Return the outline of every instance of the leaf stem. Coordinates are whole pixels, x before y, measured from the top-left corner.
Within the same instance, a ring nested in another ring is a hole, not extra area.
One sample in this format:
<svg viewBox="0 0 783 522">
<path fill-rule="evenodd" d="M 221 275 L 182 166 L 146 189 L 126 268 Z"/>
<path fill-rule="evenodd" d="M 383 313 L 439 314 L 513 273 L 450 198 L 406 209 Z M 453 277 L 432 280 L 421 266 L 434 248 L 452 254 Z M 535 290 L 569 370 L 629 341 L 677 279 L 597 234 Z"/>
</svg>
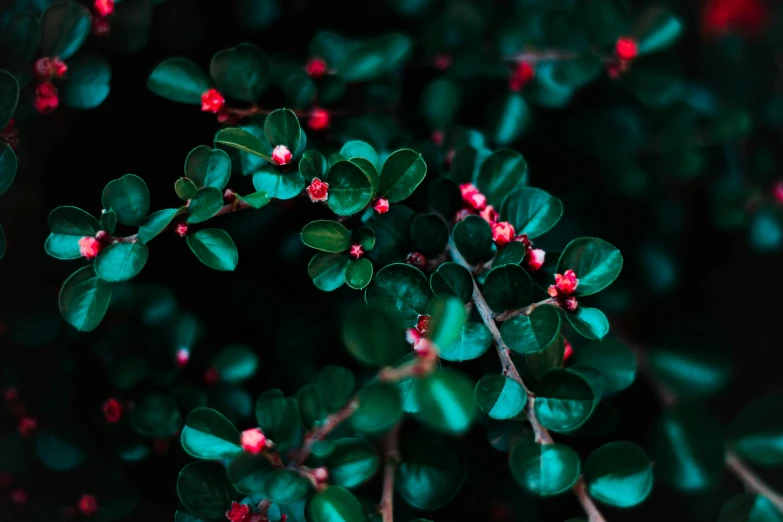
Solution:
<svg viewBox="0 0 783 522">
<path fill-rule="evenodd" d="M 497 314 L 493 314 L 494 321 L 502 322 L 521 315 L 529 316 L 537 307 L 547 304 L 553 304 L 557 302 L 552 298 L 548 298 L 546 299 L 529 305 L 520 309 L 514 310 L 510 310 Z"/>
<path fill-rule="evenodd" d="M 383 522 L 394 522 L 393 509 L 394 489 L 396 472 L 400 459 L 398 443 L 399 437 L 400 423 L 397 423 L 387 434 L 385 438 L 385 456 L 383 480 L 383 490 L 381 502 L 379 508 Z"/>
</svg>

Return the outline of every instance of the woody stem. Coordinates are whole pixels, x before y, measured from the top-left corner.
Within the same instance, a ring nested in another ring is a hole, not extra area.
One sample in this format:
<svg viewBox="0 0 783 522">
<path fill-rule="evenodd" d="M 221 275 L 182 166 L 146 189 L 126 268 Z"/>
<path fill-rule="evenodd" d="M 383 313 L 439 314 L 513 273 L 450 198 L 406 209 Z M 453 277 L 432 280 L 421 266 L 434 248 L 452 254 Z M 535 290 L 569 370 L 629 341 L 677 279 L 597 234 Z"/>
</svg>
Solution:
<svg viewBox="0 0 783 522">
<path fill-rule="evenodd" d="M 390 430 L 385 439 L 385 457 L 383 481 L 383 490 L 381 502 L 379 508 L 383 522 L 393 522 L 393 506 L 395 477 L 397 468 L 400 460 L 398 444 L 400 426 L 399 422 Z"/>
</svg>

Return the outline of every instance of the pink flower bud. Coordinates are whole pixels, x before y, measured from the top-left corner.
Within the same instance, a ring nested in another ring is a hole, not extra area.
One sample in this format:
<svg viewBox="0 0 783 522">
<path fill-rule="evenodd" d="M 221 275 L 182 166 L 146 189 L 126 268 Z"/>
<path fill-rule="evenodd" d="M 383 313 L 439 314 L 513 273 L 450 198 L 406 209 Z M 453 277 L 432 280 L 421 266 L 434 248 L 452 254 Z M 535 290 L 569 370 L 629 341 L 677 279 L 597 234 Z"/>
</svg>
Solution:
<svg viewBox="0 0 783 522">
<path fill-rule="evenodd" d="M 572 346 L 568 340 L 564 340 L 565 346 L 563 359 L 563 362 L 567 361 L 572 355 L 573 354 L 573 350 Z"/>
<path fill-rule="evenodd" d="M 377 198 L 373 205 L 373 209 L 377 214 L 382 215 L 389 211 L 390 205 L 388 200 L 383 198 Z"/>
<path fill-rule="evenodd" d="M 60 78 L 64 77 L 68 69 L 66 64 L 58 57 L 53 58 L 53 62 L 56 78 Z"/>
<path fill-rule="evenodd" d="M 433 64 L 435 68 L 442 71 L 446 70 L 450 67 L 452 63 L 452 59 L 450 55 L 446 53 L 439 53 L 434 56 Z"/>
<path fill-rule="evenodd" d="M 506 222 L 499 222 L 492 225 L 492 237 L 498 247 L 502 247 L 509 243 L 515 235 L 514 230 L 510 223 Z"/>
<path fill-rule="evenodd" d="M 406 255 L 405 263 L 409 264 L 421 270 L 425 270 L 427 266 L 427 260 L 424 255 L 419 252 L 413 252 Z"/>
<path fill-rule="evenodd" d="M 34 67 L 34 75 L 37 79 L 45 81 L 51 79 L 54 75 L 54 64 L 52 59 L 48 57 L 41 57 L 35 62 Z"/>
<path fill-rule="evenodd" d="M 555 285 L 560 293 L 564 295 L 568 295 L 573 294 L 578 284 L 578 280 L 573 270 L 569 269 L 563 275 L 559 274 L 555 274 Z"/>
<path fill-rule="evenodd" d="M 189 361 L 190 356 L 190 352 L 188 348 L 182 347 L 177 350 L 176 355 L 176 361 L 178 366 L 183 367 L 187 365 Z"/>
<path fill-rule="evenodd" d="M 619 37 L 615 44 L 615 54 L 620 60 L 627 61 L 635 59 L 638 55 L 638 46 L 636 40 L 630 37 Z"/>
<path fill-rule="evenodd" d="M 309 120 L 308 124 L 309 128 L 315 131 L 319 131 L 324 129 L 328 127 L 330 123 L 330 115 L 329 111 L 320 108 L 316 108 L 311 111 Z"/>
<path fill-rule="evenodd" d="M 487 205 L 486 208 L 479 213 L 480 216 L 491 225 L 497 222 L 499 217 L 497 212 L 492 205 Z"/>
<path fill-rule="evenodd" d="M 512 240 L 512 241 L 517 242 L 521 242 L 526 248 L 530 248 L 532 246 L 532 242 L 528 239 L 528 235 L 525 233 L 515 236 Z"/>
<path fill-rule="evenodd" d="M 431 316 L 427 315 L 419 315 L 417 319 L 417 323 L 416 328 L 422 335 L 426 334 L 428 332 L 429 326 L 431 320 Z"/>
<path fill-rule="evenodd" d="M 455 222 L 458 222 L 464 219 L 470 215 L 475 215 L 475 213 L 472 209 L 468 208 L 464 208 L 460 210 L 455 214 Z"/>
<path fill-rule="evenodd" d="M 50 82 L 45 82 L 38 85 L 35 91 L 34 106 L 37 111 L 42 114 L 48 114 L 55 110 L 59 105 L 58 89 Z"/>
<path fill-rule="evenodd" d="M 245 522 L 245 520 L 248 516 L 250 512 L 250 508 L 247 504 L 243 504 L 232 501 L 231 507 L 225 514 L 227 519 L 231 522 Z"/>
<path fill-rule="evenodd" d="M 94 16 L 92 20 L 92 25 L 91 30 L 94 35 L 98 37 L 105 37 L 109 35 L 110 31 L 110 25 L 108 19 L 103 17 Z"/>
<path fill-rule="evenodd" d="M 320 58 L 314 57 L 309 61 L 305 67 L 305 70 L 310 77 L 315 78 L 319 78 L 323 76 L 327 71 L 327 64 L 324 60 Z"/>
<path fill-rule="evenodd" d="M 319 467 L 313 470 L 313 476 L 318 483 L 323 483 L 327 481 L 329 476 L 328 468 L 324 467 Z"/>
<path fill-rule="evenodd" d="M 328 200 L 328 191 L 329 185 L 315 177 L 307 188 L 307 192 L 312 202 L 320 202 Z"/>
<path fill-rule="evenodd" d="M 37 420 L 31 417 L 23 417 L 20 421 L 18 427 L 19 431 L 22 436 L 27 437 L 33 434 L 37 429 L 38 425 Z"/>
<path fill-rule="evenodd" d="M 178 223 L 175 228 L 175 232 L 180 236 L 178 237 L 184 237 L 187 235 L 188 231 L 188 225 L 185 223 Z"/>
<path fill-rule="evenodd" d="M 109 398 L 103 405 L 102 409 L 104 416 L 106 420 L 109 424 L 116 424 L 120 420 L 122 416 L 122 412 L 123 408 L 120 402 L 113 398 Z"/>
<path fill-rule="evenodd" d="M 89 517 L 98 511 L 98 506 L 97 501 L 95 497 L 91 495 L 82 495 L 79 499 L 77 506 L 79 511 L 84 515 Z"/>
<path fill-rule="evenodd" d="M 777 203 L 783 205 L 783 180 L 776 182 L 773 186 L 772 193 L 774 198 Z"/>
<path fill-rule="evenodd" d="M 115 8 L 115 4 L 114 0 L 95 0 L 94 5 L 96 12 L 102 17 L 106 17 L 113 14 Z"/>
<path fill-rule="evenodd" d="M 26 491 L 22 489 L 16 489 L 11 492 L 10 497 L 11 502 L 15 504 L 24 504 L 27 502 L 28 498 Z"/>
<path fill-rule="evenodd" d="M 476 186 L 470 183 L 459 184 L 459 187 L 463 201 L 467 202 L 467 198 L 472 195 L 480 192 Z"/>
<path fill-rule="evenodd" d="M 263 432 L 258 428 L 252 428 L 242 432 L 241 437 L 241 445 L 243 450 L 252 454 L 257 454 L 261 452 L 265 449 L 266 440 L 267 440 Z"/>
<path fill-rule="evenodd" d="M 559 295 L 559 291 L 555 285 L 550 285 L 547 289 L 547 293 L 552 297 L 556 297 Z"/>
<path fill-rule="evenodd" d="M 541 268 L 545 261 L 545 251 L 540 249 L 528 249 L 526 252 L 526 259 L 528 267 L 532 270 L 535 271 Z"/>
<path fill-rule="evenodd" d="M 562 306 L 567 310 L 570 311 L 574 311 L 578 308 L 578 303 L 576 297 L 572 296 L 568 296 L 564 301 Z"/>
<path fill-rule="evenodd" d="M 85 236 L 78 240 L 78 245 L 80 250 L 80 254 L 87 259 L 94 259 L 98 254 L 102 247 L 102 245 L 96 238 L 92 237 Z"/>
<path fill-rule="evenodd" d="M 423 337 L 421 333 L 415 328 L 407 328 L 406 331 L 406 341 L 410 344 L 414 344 Z"/>
<path fill-rule="evenodd" d="M 219 91 L 213 88 L 203 93 L 201 98 L 202 102 L 202 106 L 201 110 L 205 112 L 209 112 L 217 114 L 222 109 L 225 104 L 225 99 Z"/>
<path fill-rule="evenodd" d="M 349 255 L 353 258 L 357 260 L 365 254 L 361 245 L 357 243 L 358 244 L 353 244 L 350 248 Z"/>
<path fill-rule="evenodd" d="M 438 146 L 442 145 L 445 139 L 444 133 L 441 131 L 434 131 L 431 136 L 431 138 L 434 144 Z"/>
<path fill-rule="evenodd" d="M 292 154 L 286 146 L 282 145 L 278 145 L 273 149 L 272 156 L 272 161 L 279 166 L 287 165 L 292 160 Z"/>
<path fill-rule="evenodd" d="M 532 65 L 527 62 L 520 62 L 512 73 L 509 79 L 509 89 L 513 92 L 518 92 L 528 84 L 535 76 L 535 71 Z"/>
</svg>

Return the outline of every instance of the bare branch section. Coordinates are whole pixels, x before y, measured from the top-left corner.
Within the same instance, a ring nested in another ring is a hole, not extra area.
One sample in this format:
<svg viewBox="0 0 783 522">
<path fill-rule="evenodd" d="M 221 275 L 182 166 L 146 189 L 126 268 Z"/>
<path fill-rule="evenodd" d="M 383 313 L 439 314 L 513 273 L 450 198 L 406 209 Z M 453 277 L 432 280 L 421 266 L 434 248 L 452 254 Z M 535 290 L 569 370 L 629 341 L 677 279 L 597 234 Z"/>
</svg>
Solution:
<svg viewBox="0 0 783 522">
<path fill-rule="evenodd" d="M 379 508 L 383 522 L 394 522 L 393 511 L 394 488 L 396 473 L 400 461 L 399 448 L 399 437 L 400 423 L 397 423 L 385 437 L 385 456 L 383 480 L 383 490 L 381 502 Z"/>
</svg>

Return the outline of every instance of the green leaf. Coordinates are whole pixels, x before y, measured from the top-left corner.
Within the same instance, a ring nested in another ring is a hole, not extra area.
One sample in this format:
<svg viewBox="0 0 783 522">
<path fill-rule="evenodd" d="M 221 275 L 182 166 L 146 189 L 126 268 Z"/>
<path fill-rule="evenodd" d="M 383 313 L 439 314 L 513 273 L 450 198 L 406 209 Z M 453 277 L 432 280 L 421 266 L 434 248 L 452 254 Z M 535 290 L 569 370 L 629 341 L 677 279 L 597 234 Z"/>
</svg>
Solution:
<svg viewBox="0 0 783 522">
<path fill-rule="evenodd" d="M 94 236 L 101 230 L 101 225 L 94 217 L 79 208 L 65 206 L 55 208 L 48 217 L 48 223 L 51 233 L 47 239 L 45 245 L 46 252 L 53 257 L 64 260 L 81 258 L 78 241 L 81 237 Z"/>
<path fill-rule="evenodd" d="M 326 180 L 329 185 L 329 196 L 327 202 L 330 209 L 337 214 L 343 216 L 349 216 L 355 214 L 367 206 L 372 198 L 372 181 L 360 167 L 348 161 L 341 161 L 330 167 Z"/>
<path fill-rule="evenodd" d="M 258 369 L 259 358 L 254 350 L 248 346 L 238 344 L 229 346 L 221 350 L 212 360 L 210 367 L 216 369 L 221 377 L 221 381 L 231 383 L 237 383 L 245 381 L 253 377 Z"/>
<path fill-rule="evenodd" d="M 523 354 L 539 352 L 547 348 L 557 339 L 561 325 L 561 317 L 557 308 L 550 305 L 536 306 L 530 315 L 521 315 L 504 322 L 500 329 L 501 336 L 503 340 L 511 350 Z"/>
<path fill-rule="evenodd" d="M 35 443 L 38 455 L 43 463 L 48 467 L 57 471 L 66 471 L 75 469 L 82 465 L 87 459 L 87 451 L 90 444 L 89 434 L 81 425 L 70 422 L 64 423 L 60 422 L 58 426 L 37 436 Z"/>
<path fill-rule="evenodd" d="M 346 142 L 339 152 L 346 160 L 351 160 L 357 158 L 363 158 L 370 162 L 377 171 L 381 166 L 378 154 L 371 145 L 363 141 L 357 140 Z"/>
<path fill-rule="evenodd" d="M 430 278 L 430 286 L 433 293 L 436 297 L 443 298 L 450 296 L 454 296 L 460 299 L 464 303 L 471 301 L 473 290 L 473 280 L 469 271 L 465 268 L 457 263 L 451 262 L 445 262 L 439 266 L 437 270 L 433 272 Z"/>
<path fill-rule="evenodd" d="M 220 463 L 212 462 L 194 462 L 187 465 L 181 470 L 177 482 L 177 492 L 180 499 L 187 509 L 200 516 L 211 518 L 223 517 L 238 493 L 227 479 L 226 471 Z"/>
<path fill-rule="evenodd" d="M 526 233 L 530 239 L 543 235 L 557 224 L 563 213 L 563 206 L 560 200 L 539 189 L 527 187 L 523 187 L 512 191 L 504 200 L 500 208 L 500 220 L 510 222 L 517 234 Z"/>
<path fill-rule="evenodd" d="M 264 485 L 268 497 L 274 502 L 278 504 L 289 504 L 303 500 L 309 495 L 311 489 L 311 485 L 307 478 L 296 471 L 287 469 L 272 471 L 266 478 Z"/>
<path fill-rule="evenodd" d="M 440 79 L 432 81 L 423 92 L 421 100 L 421 111 L 423 115 L 427 120 L 431 128 L 437 130 L 444 130 L 452 121 L 459 107 L 461 97 L 459 88 L 453 83 L 449 81 Z"/>
<path fill-rule="evenodd" d="M 385 70 L 385 64 L 383 55 L 376 51 L 368 47 L 360 47 L 349 53 L 345 61 L 339 69 L 339 73 L 342 79 L 346 82 L 363 82 L 372 80 L 383 74 Z"/>
<path fill-rule="evenodd" d="M 697 398 L 710 396 L 725 388 L 730 383 L 732 368 L 732 362 L 728 353 L 723 353 L 712 344 L 703 344 L 691 342 L 671 346 L 659 347 L 648 350 L 646 355 L 647 363 L 656 379 L 660 380 L 665 386 L 673 391 L 677 396 L 685 398 Z"/>
<path fill-rule="evenodd" d="M 398 422 L 402 415 L 402 400 L 399 389 L 393 384 L 379 382 L 363 387 L 357 396 L 359 406 L 351 418 L 351 422 L 354 428 L 359 431 L 372 434 L 377 433 L 382 433 L 388 430 Z"/>
<path fill-rule="evenodd" d="M 189 201 L 187 205 L 188 214 L 187 223 L 193 224 L 203 222 L 213 217 L 220 211 L 223 206 L 223 195 L 220 189 L 210 186 L 199 188 L 196 193 Z"/>
<path fill-rule="evenodd" d="M 17 158 L 13 150 L 8 145 L 3 142 L 0 142 L 0 194 L 3 194 L 10 186 L 14 180 L 17 170 Z"/>
<path fill-rule="evenodd" d="M 361 258 L 357 260 L 350 259 L 346 268 L 345 277 L 346 284 L 353 289 L 360 290 L 368 286 L 372 278 L 373 272 L 373 266 L 371 261 L 366 258 Z"/>
<path fill-rule="evenodd" d="M 419 381 L 414 388 L 415 399 L 420 408 L 415 415 L 422 423 L 434 429 L 448 433 L 461 434 L 468 430 L 472 423 L 476 412 L 473 396 L 474 382 L 464 374 L 448 369 L 443 369 Z"/>
<path fill-rule="evenodd" d="M 492 418 L 501 420 L 513 418 L 523 410 L 527 401 L 527 395 L 523 388 L 516 382 L 509 378 L 498 374 L 487 374 L 480 379 L 474 390 L 474 397 L 479 409 Z"/>
<path fill-rule="evenodd" d="M 552 369 L 544 374 L 539 383 L 535 404 L 535 413 L 540 423 L 545 427 L 558 432 L 570 431 L 576 429 L 586 422 L 592 412 L 594 405 L 594 392 L 588 382 L 579 374 L 570 370 Z"/>
<path fill-rule="evenodd" d="M 531 111 L 523 96 L 518 93 L 508 93 L 501 98 L 492 100 L 487 115 L 487 129 L 488 139 L 501 146 L 506 146 L 518 139 L 528 127 L 531 120 Z"/>
<path fill-rule="evenodd" d="M 711 416 L 703 409 L 694 405 L 682 404 L 665 410 L 655 428 L 655 440 L 653 454 L 656 472 L 663 480 L 676 489 L 687 492 L 703 491 L 717 485 L 723 473 L 724 467 L 725 450 L 722 429 L 718 421 Z"/>
<path fill-rule="evenodd" d="M 374 215 L 367 221 L 367 225 L 375 232 L 376 244 L 368 256 L 372 260 L 382 264 L 393 263 L 406 256 L 410 251 L 408 238 L 410 224 L 415 216 L 415 212 L 407 206 L 401 204 L 392 206 L 386 214 L 380 215 Z"/>
<path fill-rule="evenodd" d="M 775 393 L 756 399 L 744 408 L 736 418 L 732 426 L 736 450 L 742 457 L 755 464 L 768 467 L 783 465 L 783 420 L 780 415 L 783 399 L 783 393 Z"/>
<path fill-rule="evenodd" d="M 316 150 L 310 150 L 305 152 L 299 163 L 299 172 L 308 182 L 315 178 L 324 179 L 329 166 L 327 161 L 323 154 Z"/>
<path fill-rule="evenodd" d="M 240 433 L 228 419 L 214 409 L 201 407 L 193 410 L 188 414 L 181 435 L 181 442 L 183 450 L 193 457 L 201 459 L 219 459 L 232 458 L 243 452 L 240 442 Z"/>
<path fill-rule="evenodd" d="M 717 522 L 783 522 L 783 517 L 776 506 L 764 496 L 751 493 L 744 493 L 731 498 L 723 508 L 718 516 Z"/>
<path fill-rule="evenodd" d="M 460 336 L 457 340 L 450 344 L 444 345 L 439 345 L 439 355 L 444 360 L 461 362 L 478 358 L 488 350 L 492 342 L 492 336 L 487 327 L 482 322 L 467 322 L 462 327 Z"/>
<path fill-rule="evenodd" d="M 156 393 L 149 393 L 143 397 L 130 412 L 130 424 L 136 432 L 146 436 L 158 438 L 165 438 L 173 436 L 180 428 L 182 424 L 182 418 L 176 401 L 170 397 Z"/>
<path fill-rule="evenodd" d="M 468 183 L 472 183 L 478 173 L 480 164 L 481 163 L 479 153 L 476 149 L 469 146 L 457 149 L 452 160 L 449 175 L 450 179 L 456 184 Z"/>
<path fill-rule="evenodd" d="M 259 396 L 255 405 L 255 413 L 258 425 L 269 439 L 273 441 L 276 445 L 285 448 L 293 444 L 299 435 L 301 427 L 301 421 L 299 413 L 299 407 L 295 398 L 285 397 L 281 391 L 276 389 L 266 391 Z"/>
<path fill-rule="evenodd" d="M 305 181 L 301 174 L 297 172 L 289 173 L 281 173 L 274 167 L 268 165 L 263 167 L 253 175 L 253 185 L 257 191 L 264 191 L 269 197 L 284 200 L 291 199 L 299 195 L 305 188 Z M 333 199 L 331 193 L 329 199 Z"/>
<path fill-rule="evenodd" d="M 75 271 L 64 283 L 59 294 L 59 307 L 64 319 L 78 330 L 83 331 L 92 331 L 99 325 L 107 310 L 111 296 L 111 285 L 98 276 L 92 266 L 87 266 Z"/>
<path fill-rule="evenodd" d="M 565 346 L 564 341 L 562 336 L 557 336 L 554 341 L 541 351 L 525 354 L 525 359 L 531 373 L 536 379 L 540 379 L 548 371 L 553 368 L 559 368 L 563 361 Z"/>
<path fill-rule="evenodd" d="M 255 135 L 245 130 L 238 128 L 227 128 L 218 132 L 214 139 L 215 145 L 219 144 L 251 154 L 262 158 L 271 164 L 272 160 L 270 156 L 271 150 L 269 143 L 264 141 Z"/>
<path fill-rule="evenodd" d="M 493 251 L 493 245 L 491 228 L 487 222 L 479 216 L 471 215 L 460 221 L 455 225 L 452 232 L 453 240 L 459 251 L 470 265 L 473 265 L 487 261 L 492 257 Z"/>
<path fill-rule="evenodd" d="M 583 237 L 570 242 L 560 256 L 557 267 L 557 272 L 563 274 L 566 270 L 571 269 L 575 272 L 579 281 L 575 294 L 584 296 L 595 294 L 610 285 L 618 276 L 623 264 L 623 259 L 620 251 L 605 241 L 597 238 Z"/>
<path fill-rule="evenodd" d="M 584 473 L 590 496 L 602 503 L 616 507 L 625 508 L 636 506 L 645 500 L 651 492 L 653 484 L 652 464 L 643 450 L 638 446 L 630 442 L 616 441 L 603 445 L 591 453 L 584 463 Z"/>
<path fill-rule="evenodd" d="M 256 102 L 266 88 L 271 78 L 271 64 L 268 57 L 254 45 L 244 43 L 233 48 L 221 51 L 215 54 L 210 65 L 210 73 L 219 91 L 226 96 L 247 102 Z"/>
<path fill-rule="evenodd" d="M 496 268 L 508 264 L 521 265 L 526 255 L 526 248 L 522 242 L 511 242 L 498 251 L 496 253 L 491 266 Z"/>
<path fill-rule="evenodd" d="M 326 220 L 317 220 L 308 224 L 302 229 L 301 238 L 304 244 L 312 248 L 326 252 L 337 253 L 343 252 L 349 249 L 351 245 L 351 232 L 344 226 L 336 221 Z"/>
<path fill-rule="evenodd" d="M 439 346 L 444 345 L 448 346 L 452 344 L 461 337 L 462 327 L 465 323 L 466 315 L 465 307 L 459 299 L 452 297 L 435 300 L 432 307 L 431 318 L 427 335 L 434 345 Z"/>
<path fill-rule="evenodd" d="M 78 51 L 89 35 L 92 19 L 89 11 L 83 5 L 73 2 L 56 2 L 45 11 L 41 20 L 41 35 L 40 54 L 44 56 L 57 57 L 66 60 Z"/>
<path fill-rule="evenodd" d="M 147 81 L 147 87 L 154 93 L 171 101 L 196 105 L 201 105 L 201 96 L 211 88 L 210 78 L 196 64 L 184 58 L 177 57 L 164 60 L 154 69 Z M 237 129 L 224 129 L 219 135 L 228 130 L 239 130 Z"/>
<path fill-rule="evenodd" d="M 345 282 L 345 274 L 348 262 L 350 258 L 342 253 L 337 254 L 320 252 L 311 259 L 308 265 L 308 274 L 317 288 L 324 291 L 332 291 L 342 286 Z"/>
<path fill-rule="evenodd" d="M 242 196 L 235 194 L 236 199 L 245 204 L 255 209 L 259 209 L 267 205 L 271 200 L 265 191 L 258 191 L 245 196 Z"/>
<path fill-rule="evenodd" d="M 148 247 L 141 243 L 116 242 L 101 250 L 98 255 L 95 261 L 95 271 L 98 276 L 103 279 L 110 282 L 118 282 L 130 280 L 140 273 L 146 263 L 149 254 Z"/>
<path fill-rule="evenodd" d="M 318 387 L 319 399 L 320 404 L 324 406 L 329 413 L 335 412 L 341 409 L 349 402 L 355 391 L 355 377 L 351 371 L 341 366 L 334 365 L 330 365 L 323 368 L 318 375 L 316 385 Z"/>
<path fill-rule="evenodd" d="M 502 312 L 521 308 L 531 303 L 533 284 L 527 271 L 518 265 L 509 264 L 494 268 L 487 273 L 483 286 L 484 296 L 489 307 L 496 312 Z"/>
<path fill-rule="evenodd" d="M 388 199 L 392 203 L 402 201 L 412 194 L 425 177 L 427 169 L 426 164 L 420 154 L 410 149 L 401 149 L 391 154 L 386 160 L 381 170 L 379 195 Z"/>
<path fill-rule="evenodd" d="M 363 439 L 342 439 L 335 442 L 332 452 L 324 460 L 324 464 L 329 470 L 329 477 L 331 482 L 336 485 L 351 489 L 360 486 L 371 478 L 376 472 L 379 466 L 380 460 L 376 447 Z"/>
<path fill-rule="evenodd" d="M 404 341 L 404 337 L 402 331 L 388 315 L 381 310 L 370 308 L 360 308 L 350 312 L 347 316 L 342 328 L 342 339 L 349 353 L 362 363 L 369 366 L 380 367 L 391 365 L 408 352 L 408 347 Z"/>
<path fill-rule="evenodd" d="M 331 486 L 321 492 L 316 494 L 307 504 L 306 511 L 306 520 L 309 522 L 364 522 L 367 518 L 363 507 L 361 503 L 352 493 L 340 486 Z"/>
<path fill-rule="evenodd" d="M 116 213 L 112 210 L 104 210 L 100 217 L 100 223 L 101 229 L 106 230 L 109 234 L 113 234 L 116 228 L 117 220 Z"/>
<path fill-rule="evenodd" d="M 464 455 L 460 446 L 454 439 L 436 432 L 424 431 L 421 427 L 409 430 L 403 430 L 400 445 L 400 464 L 396 479 L 396 489 L 407 503 L 418 509 L 435 510 L 447 505 L 459 492 L 464 482 L 466 474 L 466 467 Z"/>
<path fill-rule="evenodd" d="M 180 199 L 187 201 L 194 197 L 199 187 L 191 180 L 185 177 L 183 177 L 178 179 L 175 183 L 175 192 Z"/>
<path fill-rule="evenodd" d="M 444 221 L 437 214 L 420 214 L 411 222 L 410 233 L 411 239 L 418 251 L 427 257 L 434 257 L 440 255 L 446 247 L 449 237 L 449 230 Z"/>
<path fill-rule="evenodd" d="M 150 206 L 150 196 L 146 183 L 140 178 L 132 174 L 126 174 L 120 178 L 112 181 L 107 184 L 102 194 L 102 203 L 105 209 L 110 209 L 115 211 L 119 223 L 128 226 L 140 226 L 144 221 Z"/>
<path fill-rule="evenodd" d="M 211 186 L 221 190 L 225 188 L 229 181 L 231 172 L 231 162 L 229 156 L 225 151 L 218 149 L 212 149 L 206 145 L 201 145 L 192 150 L 187 156 L 184 169 L 185 177 L 195 183 L 197 187 Z"/>
<path fill-rule="evenodd" d="M 520 154 L 511 150 L 499 150 L 487 158 L 483 163 L 476 178 L 476 186 L 487 198 L 489 204 L 493 205 L 496 209 L 500 208 L 506 195 L 526 182 L 527 164 Z"/>
<path fill-rule="evenodd" d="M 149 215 L 140 226 L 137 238 L 140 243 L 144 244 L 163 232 L 171 223 L 176 216 L 183 210 L 184 207 L 177 209 L 166 209 L 155 212 Z"/>
<path fill-rule="evenodd" d="M 369 306 L 385 310 L 403 328 L 415 327 L 418 315 L 426 315 L 429 307 L 430 293 L 429 285 L 426 276 L 418 269 L 408 264 L 395 263 L 384 267 L 378 271 L 365 292 L 365 300 Z"/>
<path fill-rule="evenodd" d="M 212 228 L 210 229 L 202 229 L 192 234 L 188 234 L 186 238 L 188 246 L 200 261 L 207 266 L 216 270 L 223 271 L 232 271 L 236 268 L 238 261 L 238 253 L 234 242 L 228 233 L 221 229 Z"/>
<path fill-rule="evenodd" d="M 579 477 L 580 469 L 580 462 L 578 454 L 570 447 L 560 444 L 538 444 L 529 440 L 522 440 L 513 446 L 508 460 L 513 477 L 522 488 L 535 495 L 546 496 L 558 495 L 570 489 Z"/>
<path fill-rule="evenodd" d="M 298 149 L 301 137 L 301 130 L 299 122 L 294 112 L 288 109 L 278 109 L 269 114 L 265 120 L 264 129 L 265 135 L 271 147 L 273 148 L 279 145 L 284 145 L 290 150 L 292 154 Z"/>
<path fill-rule="evenodd" d="M 375 246 L 375 233 L 373 229 L 366 226 L 362 226 L 355 232 L 354 237 L 354 241 L 361 245 L 365 252 L 372 250 Z"/>
<path fill-rule="evenodd" d="M 636 40 L 638 47 L 639 56 L 665 50 L 673 46 L 682 32 L 683 25 L 680 19 L 668 9 L 660 6 L 651 6 L 639 16 L 632 33 Z"/>
<path fill-rule="evenodd" d="M 20 86 L 15 77 L 10 73 L 0 69 L 0 129 L 4 129 L 12 118 L 16 109 L 19 97 Z"/>
<path fill-rule="evenodd" d="M 264 483 L 267 477 L 274 469 L 269 461 L 263 455 L 244 452 L 237 455 L 228 466 L 227 472 L 229 480 L 239 492 L 250 495 L 257 494 L 265 495 Z"/>
<path fill-rule="evenodd" d="M 67 106 L 77 109 L 92 109 L 102 104 L 110 93 L 111 70 L 107 61 L 100 56 L 88 55 L 80 55 L 68 61 L 67 81 L 64 85 L 62 99 Z"/>
<path fill-rule="evenodd" d="M 588 339 L 594 340 L 603 338 L 609 331 L 610 326 L 607 318 L 599 309 L 581 306 L 574 312 L 566 312 L 565 314 L 569 322 L 576 332 Z"/>
<path fill-rule="evenodd" d="M 636 357 L 626 345 L 614 340 L 605 340 L 590 343 L 574 352 L 573 359 L 573 364 L 586 364 L 598 370 L 605 377 L 605 392 L 612 393 L 623 390 L 631 386 L 635 380 L 636 372 Z"/>
</svg>

